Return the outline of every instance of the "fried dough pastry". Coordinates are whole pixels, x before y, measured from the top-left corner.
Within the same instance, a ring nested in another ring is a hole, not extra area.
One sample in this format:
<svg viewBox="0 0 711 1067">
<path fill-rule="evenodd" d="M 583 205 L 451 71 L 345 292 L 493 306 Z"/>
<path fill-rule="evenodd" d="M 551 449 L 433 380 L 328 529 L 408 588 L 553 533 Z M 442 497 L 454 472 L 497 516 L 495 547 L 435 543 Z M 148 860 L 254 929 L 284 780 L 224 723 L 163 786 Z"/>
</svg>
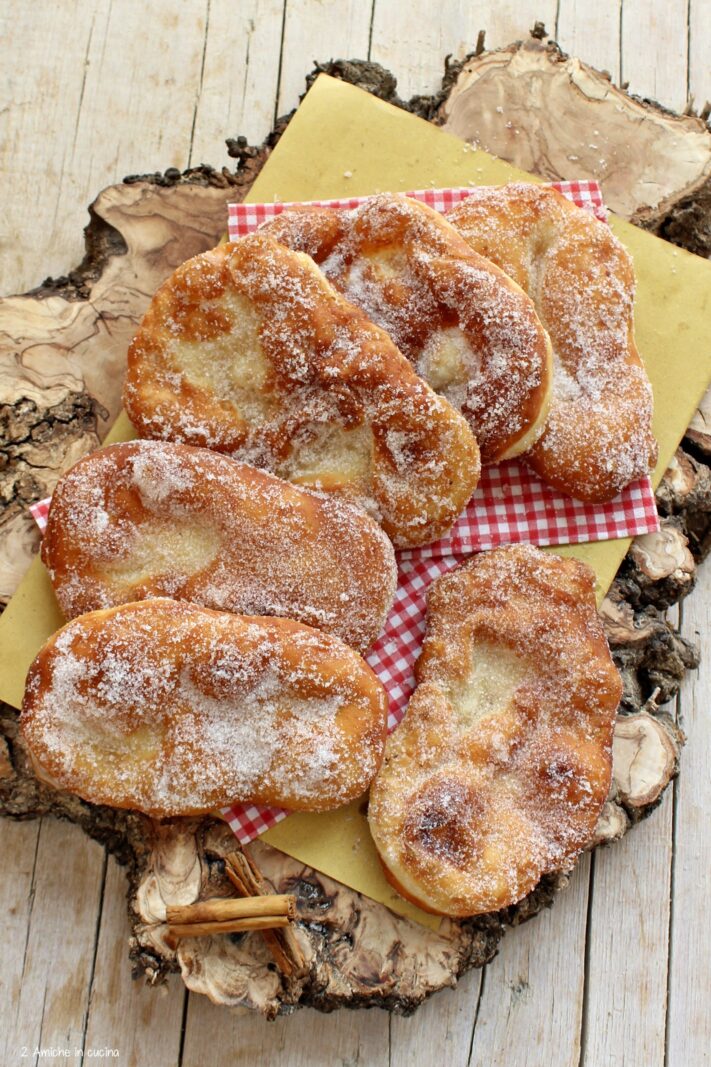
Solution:
<svg viewBox="0 0 711 1067">
<path fill-rule="evenodd" d="M 360 510 L 335 497 L 300 489 L 268 474 L 208 450 L 164 442 L 137 441 L 109 446 L 82 459 L 60 480 L 53 495 L 41 551 L 61 608 L 67 618 L 104 607 L 162 595 L 240 614 L 286 616 L 339 637 L 360 652 L 366 650 L 380 632 L 393 601 L 397 577 L 393 547 L 379 526 Z"/>
<path fill-rule="evenodd" d="M 386 331 L 425 380 L 466 416 L 477 439 L 484 462 L 490 463 L 516 456 L 530 447 L 542 430 L 547 416 L 551 377 L 551 345 L 529 297 L 499 268 L 472 251 L 445 217 L 419 201 L 396 194 L 378 194 L 352 210 L 310 207 L 289 209 L 262 226 L 259 231 L 313 257 L 335 287 Z"/>
<path fill-rule="evenodd" d="M 459 917 L 495 911 L 524 898 L 546 872 L 565 869 L 590 841 L 610 785 L 612 732 L 622 687 L 597 616 L 592 571 L 579 562 L 550 555 L 530 546 L 516 546 L 481 554 L 435 581 L 429 591 L 426 639 L 416 669 L 417 686 L 403 722 L 388 739 L 383 765 L 372 786 L 369 807 L 370 828 L 388 878 L 400 893 L 429 911 Z"/>
<path fill-rule="evenodd" d="M 339 806 L 363 793 L 381 761 L 386 728 L 387 700 L 384 690 L 366 663 L 340 640 L 290 620 L 239 616 L 162 598 L 91 612 L 68 623 L 44 645 L 30 669 L 20 721 L 22 734 L 39 777 L 93 803 L 138 810 L 155 817 L 197 815 L 238 801 L 283 806 L 294 810 L 325 811 Z"/>
<path fill-rule="evenodd" d="M 265 236 L 253 235 L 198 256 L 184 263 L 156 293 L 129 351 L 124 403 L 140 436 L 173 440 L 208 447 L 264 468 L 289 481 L 343 494 L 365 507 L 398 546 L 425 544 L 446 534 L 478 484 L 479 449 L 463 417 L 421 381 L 388 336 L 335 291 L 308 256 L 295 253 Z"/>
<path fill-rule="evenodd" d="M 651 388 L 633 338 L 634 273 L 631 258 L 608 227 L 552 188 L 516 183 L 505 186 L 478 188 L 447 216 L 474 250 L 494 261 L 532 297 L 539 315 L 550 336 L 554 355 L 553 392 L 546 430 L 525 456 L 531 467 L 552 486 L 572 496 L 592 503 L 612 500 L 628 483 L 648 473 L 657 460 L 657 447 L 651 428 L 653 399 Z"/>
</svg>

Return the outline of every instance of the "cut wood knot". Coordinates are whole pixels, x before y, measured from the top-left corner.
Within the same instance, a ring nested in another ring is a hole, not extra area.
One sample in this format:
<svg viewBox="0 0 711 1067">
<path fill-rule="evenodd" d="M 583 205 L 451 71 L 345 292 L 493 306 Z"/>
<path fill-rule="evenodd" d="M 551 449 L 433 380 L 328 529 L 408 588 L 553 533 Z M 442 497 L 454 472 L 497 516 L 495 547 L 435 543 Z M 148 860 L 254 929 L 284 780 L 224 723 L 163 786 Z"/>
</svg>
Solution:
<svg viewBox="0 0 711 1067">
<path fill-rule="evenodd" d="M 642 711 L 636 714 L 620 717 L 616 723 L 613 741 L 613 780 L 616 791 L 616 800 L 621 803 L 633 821 L 640 817 L 639 813 L 644 809 L 645 816 L 659 800 L 670 780 L 677 774 L 682 736 L 671 719 Z"/>
</svg>

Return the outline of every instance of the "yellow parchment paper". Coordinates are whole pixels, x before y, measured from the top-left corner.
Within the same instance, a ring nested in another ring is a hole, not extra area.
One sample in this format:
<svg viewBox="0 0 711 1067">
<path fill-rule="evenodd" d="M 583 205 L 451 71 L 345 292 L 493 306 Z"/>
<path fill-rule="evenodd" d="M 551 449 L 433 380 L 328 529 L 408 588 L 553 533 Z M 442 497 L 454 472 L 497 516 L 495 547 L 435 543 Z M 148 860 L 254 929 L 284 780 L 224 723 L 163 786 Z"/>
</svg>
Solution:
<svg viewBox="0 0 711 1067">
<path fill-rule="evenodd" d="M 540 181 L 483 152 L 475 151 L 439 129 L 360 90 L 322 75 L 312 87 L 246 199 L 252 202 L 307 200 L 433 187 L 498 184 L 513 180 Z M 659 461 L 653 482 L 657 485 L 710 381 L 711 263 L 680 250 L 619 219 L 612 219 L 612 228 L 633 256 L 637 278 L 636 336 L 655 394 L 655 432 L 659 445 Z M 367 828 L 362 801 L 326 815 L 293 815 L 262 836 L 264 840 L 316 869 L 429 926 L 438 927 L 439 921 L 407 903 L 395 894 L 384 879 Z M 35 560 L 0 621 L 0 698 L 19 708 L 27 669 L 42 644 L 63 622 L 42 563 Z M 599 597 L 607 590 L 629 545 L 629 539 L 557 548 L 588 563 L 596 572 Z M 126 416 L 120 416 L 106 442 L 134 437 Z"/>
</svg>

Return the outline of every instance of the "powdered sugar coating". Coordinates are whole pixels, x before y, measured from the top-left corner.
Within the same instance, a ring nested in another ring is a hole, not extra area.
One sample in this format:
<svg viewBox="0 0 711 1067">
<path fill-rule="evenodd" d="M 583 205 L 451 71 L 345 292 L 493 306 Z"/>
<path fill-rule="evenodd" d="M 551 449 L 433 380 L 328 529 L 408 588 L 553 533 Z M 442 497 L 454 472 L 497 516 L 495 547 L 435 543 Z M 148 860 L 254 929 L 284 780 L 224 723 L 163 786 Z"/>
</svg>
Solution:
<svg viewBox="0 0 711 1067">
<path fill-rule="evenodd" d="M 363 506 L 383 527 L 396 545 L 412 546 L 438 539 L 449 529 L 468 500 L 479 478 L 478 448 L 464 419 L 420 380 L 386 334 L 334 291 L 310 258 L 291 251 L 264 236 L 252 235 L 189 260 L 158 291 L 130 348 L 124 400 L 130 417 L 141 436 L 201 445 L 239 458 L 294 482 L 341 494 Z"/>
<path fill-rule="evenodd" d="M 500 187 L 478 188 L 447 216 L 473 249 L 492 259 L 530 294 L 552 341 L 554 357 L 553 392 L 546 430 L 525 457 L 535 471 L 554 487 L 585 501 L 600 502 L 612 499 L 630 482 L 648 473 L 656 461 L 657 447 L 651 429 L 653 399 L 651 388 L 635 345 L 633 330 L 634 275 L 631 258 L 607 226 L 550 187 L 516 183 Z"/>
<path fill-rule="evenodd" d="M 49 640 L 30 668 L 21 718 L 22 733 L 39 776 L 94 803 L 139 810 L 157 817 L 204 813 L 237 800 L 315 811 L 337 807 L 362 794 L 381 762 L 388 702 L 383 688 L 361 658 L 339 640 L 289 620 L 238 616 L 160 598 L 86 614 L 71 622 Z"/>
<path fill-rule="evenodd" d="M 528 894 L 547 871 L 566 869 L 590 840 L 610 786 L 612 731 L 622 688 L 596 612 L 592 571 L 584 565 L 523 544 L 481 554 L 435 581 L 429 590 L 426 638 L 416 668 L 417 686 L 402 723 L 387 741 L 384 763 L 371 788 L 369 822 L 376 846 L 394 884 L 405 895 L 429 909 L 456 917 L 484 913 L 508 906 Z"/>
<path fill-rule="evenodd" d="M 338 498 L 301 489 L 217 453 L 165 442 L 138 441 L 113 445 L 82 459 L 60 480 L 53 496 L 41 550 L 61 608 L 68 619 L 88 611 L 154 596 L 167 596 L 241 614 L 286 616 L 331 633 L 364 652 L 382 629 L 394 596 L 397 576 L 393 547 L 377 524 L 360 510 Z"/>
<path fill-rule="evenodd" d="M 260 231 L 312 256 L 335 287 L 386 331 L 423 377 L 467 417 L 480 446 L 483 462 L 494 462 L 517 455 L 531 445 L 541 431 L 547 413 L 551 371 L 550 344 L 529 297 L 497 266 L 473 252 L 445 218 L 421 202 L 396 194 L 378 194 L 349 210 L 308 207 L 287 210 L 263 225 Z"/>
</svg>

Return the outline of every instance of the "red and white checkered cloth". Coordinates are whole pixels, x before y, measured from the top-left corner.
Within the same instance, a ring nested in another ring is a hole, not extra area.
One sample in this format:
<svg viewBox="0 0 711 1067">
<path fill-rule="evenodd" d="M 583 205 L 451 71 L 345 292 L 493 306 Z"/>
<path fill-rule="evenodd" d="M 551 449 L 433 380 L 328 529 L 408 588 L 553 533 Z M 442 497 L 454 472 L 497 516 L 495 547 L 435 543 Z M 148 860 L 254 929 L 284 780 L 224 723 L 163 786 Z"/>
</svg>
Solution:
<svg viewBox="0 0 711 1067">
<path fill-rule="evenodd" d="M 398 552 L 399 580 L 394 604 L 381 636 L 365 657 L 389 693 L 389 729 L 393 729 L 401 720 L 414 685 L 413 668 L 424 635 L 426 590 L 432 580 L 456 565 L 465 555 L 506 544 L 526 542 L 541 545 L 590 542 L 634 536 L 659 529 L 659 521 L 650 480 L 646 477 L 630 485 L 612 502 L 602 505 L 588 505 L 551 490 L 520 462 L 515 459 L 483 470 L 478 489 L 448 536 L 430 546 Z M 244 845 L 290 814 L 282 809 L 238 804 L 222 812 L 239 841 Z M 238 204 L 229 206 L 229 233 L 233 239 L 250 232 L 289 205 L 275 204 Z M 568 182 L 554 186 L 580 206 L 590 210 L 603 221 L 608 221 L 598 184 L 591 182 Z M 408 194 L 422 200 L 439 211 L 445 211 L 471 194 L 471 188 L 440 190 L 429 189 Z M 49 500 L 32 505 L 31 511 L 40 529 L 45 529 Z M 356 207 L 364 198 L 313 202 L 325 206 Z"/>
<path fill-rule="evenodd" d="M 295 206 L 294 202 L 275 201 L 271 203 L 251 204 L 245 203 L 229 204 L 229 236 L 232 241 L 252 232 L 262 224 L 289 208 Z M 598 183 L 590 181 L 553 183 L 553 187 L 575 202 L 579 206 L 591 211 L 600 221 L 607 222 L 607 215 Z M 441 213 L 446 213 L 476 191 L 471 186 L 445 189 L 429 189 L 410 191 L 404 195 L 420 200 Z M 365 201 L 367 196 L 304 202 L 315 206 L 353 209 Z"/>
</svg>

